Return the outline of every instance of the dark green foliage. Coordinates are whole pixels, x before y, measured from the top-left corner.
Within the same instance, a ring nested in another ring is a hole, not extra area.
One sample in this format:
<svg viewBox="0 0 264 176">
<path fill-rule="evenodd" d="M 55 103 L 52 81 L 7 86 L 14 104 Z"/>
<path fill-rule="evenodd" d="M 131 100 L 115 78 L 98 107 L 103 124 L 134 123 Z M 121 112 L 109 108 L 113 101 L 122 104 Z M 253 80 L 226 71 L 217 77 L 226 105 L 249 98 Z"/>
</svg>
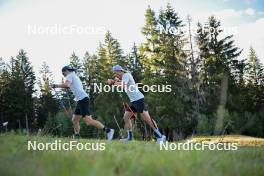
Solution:
<svg viewBox="0 0 264 176">
<path fill-rule="evenodd" d="M 105 36 L 104 40 L 100 42 L 97 52 L 92 54 L 86 52 L 81 60 L 73 51 L 69 61 L 70 65 L 77 69 L 77 73 L 90 97 L 91 111 L 94 118 L 99 120 L 107 126 L 118 129 L 114 119 L 115 115 L 120 126 L 123 127 L 123 102 L 129 102 L 125 93 L 111 92 L 99 92 L 95 88 L 95 84 L 105 86 L 107 78 L 113 78 L 112 65 L 119 64 L 131 73 L 138 84 L 149 85 L 170 86 L 167 93 L 163 87 L 163 92 L 144 92 L 150 114 L 158 123 L 159 127 L 167 136 L 170 141 L 196 134 L 210 135 L 215 134 L 240 134 L 264 137 L 264 105 L 263 66 L 252 46 L 248 58 L 239 58 L 242 50 L 237 47 L 232 35 L 225 35 L 220 22 L 214 17 L 210 17 L 205 24 L 198 23 L 197 35 L 179 32 L 186 24 L 172 6 L 168 4 L 166 8 L 155 13 L 149 6 L 145 14 L 145 23 L 141 31 L 145 39 L 140 45 L 133 44 L 131 52 L 125 54 L 117 39 L 108 31 Z M 35 93 L 35 74 L 25 52 L 21 50 L 16 58 L 11 58 L 10 63 L 4 63 L 0 57 L 0 112 L 1 122 L 9 121 L 9 129 L 25 128 L 25 115 L 27 114 L 31 130 L 41 128 L 44 133 L 63 136 L 71 136 L 73 132 L 71 118 L 63 110 L 49 85 L 53 83 L 52 75 L 49 70 L 48 65 L 44 62 L 41 72 L 41 77 L 38 84 L 40 91 Z M 101 138 L 105 135 L 102 131 L 87 125 L 82 120 L 81 125 L 81 137 Z M 59 98 L 63 101 L 67 109 L 74 108 L 76 104 L 71 93 L 67 90 L 58 91 Z M 137 120 L 139 128 L 145 127 L 141 120 Z M 139 129 L 136 136 L 141 140 L 141 133 Z M 188 22 L 190 28 L 190 16 Z"/>
<path fill-rule="evenodd" d="M 53 76 L 51 73 L 49 69 L 49 66 L 44 62 L 40 71 L 41 77 L 39 81 L 40 92 L 41 94 L 38 100 L 36 111 L 37 120 L 38 124 L 38 127 L 42 128 L 44 125 L 47 119 L 47 117 L 54 117 L 58 110 L 58 101 L 57 101 L 52 93 L 51 84 L 55 83 L 54 82 L 53 80 Z"/>
<path fill-rule="evenodd" d="M 3 70 L 1 73 L 1 106 L 2 121 L 9 121 L 9 128 L 17 129 L 26 127 L 26 115 L 28 119 L 28 123 L 31 128 L 33 128 L 36 126 L 32 126 L 35 120 L 35 107 L 34 102 L 33 95 L 35 91 L 34 84 L 35 86 L 35 74 L 32 67 L 26 54 L 23 50 L 20 50 L 16 58 L 10 58 L 10 64 L 7 65 L 7 69 Z"/>
</svg>

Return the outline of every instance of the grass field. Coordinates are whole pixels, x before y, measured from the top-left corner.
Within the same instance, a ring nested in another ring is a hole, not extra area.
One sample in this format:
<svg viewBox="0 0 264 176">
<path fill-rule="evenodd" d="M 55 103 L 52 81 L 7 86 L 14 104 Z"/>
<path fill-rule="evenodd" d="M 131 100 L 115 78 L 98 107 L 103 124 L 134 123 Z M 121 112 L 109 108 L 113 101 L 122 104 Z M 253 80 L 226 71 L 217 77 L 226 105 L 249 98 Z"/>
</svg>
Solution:
<svg viewBox="0 0 264 176">
<path fill-rule="evenodd" d="M 0 134 L 0 176 L 11 176 L 15 175 L 24 176 L 24 175 L 31 176 L 35 175 L 40 176 L 67 176 L 71 175 L 78 176 L 85 176 L 92 175 L 101 176 L 122 175 L 145 176 L 162 175 L 166 176 L 171 175 L 178 175 L 182 176 L 193 175 L 199 176 L 214 175 L 214 176 L 221 175 L 246 175 L 244 176 L 264 175 L 264 147 L 260 141 L 256 143 L 260 145 L 253 146 L 251 145 L 245 146 L 240 146 L 237 151 L 177 151 L 160 151 L 159 146 L 153 142 L 144 142 L 134 141 L 128 144 L 121 143 L 118 141 L 108 142 L 101 140 L 99 141 L 82 139 L 81 143 L 92 142 L 106 142 L 105 151 L 80 151 L 76 150 L 68 151 L 27 151 L 27 140 L 42 142 L 52 142 L 57 139 L 50 137 L 25 136 L 12 134 Z M 200 137 L 192 140 L 203 140 L 210 141 L 209 137 Z M 242 137 L 236 136 L 229 139 L 236 138 L 243 142 L 243 138 L 250 140 L 246 137 Z M 68 142 L 70 139 L 63 137 L 62 142 Z M 259 140 L 253 137 L 248 143 L 252 144 L 252 140 Z"/>
</svg>

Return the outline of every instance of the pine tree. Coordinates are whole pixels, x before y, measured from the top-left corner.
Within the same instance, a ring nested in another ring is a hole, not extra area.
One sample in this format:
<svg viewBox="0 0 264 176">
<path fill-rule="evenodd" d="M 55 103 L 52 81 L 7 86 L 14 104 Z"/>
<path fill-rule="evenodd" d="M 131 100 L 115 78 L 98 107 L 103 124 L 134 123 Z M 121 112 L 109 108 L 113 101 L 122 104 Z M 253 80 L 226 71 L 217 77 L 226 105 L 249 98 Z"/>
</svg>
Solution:
<svg viewBox="0 0 264 176">
<path fill-rule="evenodd" d="M 223 37 L 221 37 L 222 33 L 224 32 L 221 28 L 221 23 L 213 16 L 211 16 L 208 20 L 208 24 L 205 24 L 206 27 L 204 27 L 200 24 L 198 24 L 198 32 L 197 41 L 198 47 L 200 51 L 200 55 L 204 60 L 204 70 L 208 75 L 213 77 L 215 75 L 219 73 L 228 72 L 228 75 L 230 72 L 230 66 L 237 57 L 241 54 L 242 50 L 241 50 L 237 47 L 234 45 L 234 41 L 232 40 L 233 36 L 234 35 L 230 35 Z"/>
<path fill-rule="evenodd" d="M 3 58 L 0 57 L 0 74 L 1 74 L 7 69 L 7 65 L 4 61 Z"/>
<path fill-rule="evenodd" d="M 114 64 L 118 64 L 122 66 L 126 69 L 127 63 L 127 58 L 123 56 L 123 50 L 122 50 L 118 41 L 112 37 L 111 33 L 108 31 L 105 36 L 105 39 L 103 43 L 100 43 L 98 51 L 98 75 L 97 79 L 100 84 L 101 82 L 103 86 L 108 78 L 112 78 L 113 76 L 112 68 Z M 121 98 L 122 93 L 112 92 L 101 92 L 96 97 L 94 103 L 95 104 L 94 108 L 95 114 L 99 116 L 104 122 L 108 123 L 112 123 L 113 127 L 114 125 L 114 121 L 112 120 L 114 115 L 117 117 L 122 117 L 123 111 L 122 100 L 122 96 Z M 107 106 L 107 109 L 104 107 Z"/>
<path fill-rule="evenodd" d="M 106 53 L 110 63 L 114 65 L 118 64 L 125 68 L 127 64 L 126 58 L 122 55 L 124 55 L 119 43 L 116 39 L 112 37 L 111 33 L 108 31 L 105 36 L 105 39 L 104 44 L 107 49 L 107 53 Z"/>
<path fill-rule="evenodd" d="M 157 20 L 155 16 L 155 12 L 149 6 L 146 11 L 145 16 L 145 24 L 143 28 L 142 29 L 142 33 L 146 38 L 146 43 L 143 43 L 143 46 L 147 53 L 148 51 L 153 53 L 155 49 L 155 45 L 158 41 L 158 32 Z"/>
<path fill-rule="evenodd" d="M 39 82 L 38 82 L 40 89 L 40 96 L 38 100 L 37 107 L 37 111 L 38 127 L 43 128 L 46 122 L 48 117 L 53 118 L 58 111 L 58 103 L 52 93 L 51 86 L 54 82 L 52 73 L 50 71 L 49 67 L 46 62 L 43 62 L 42 67 L 40 71 L 41 78 L 39 78 Z"/>
<path fill-rule="evenodd" d="M 102 80 L 106 78 L 108 78 L 112 76 L 112 67 L 117 64 L 122 66 L 125 70 L 126 69 L 128 62 L 126 57 L 124 57 L 123 51 L 120 46 L 119 42 L 114 38 L 112 36 L 110 32 L 108 31 L 105 36 L 104 42 L 99 44 L 98 55 L 99 56 L 98 61 L 98 66 L 100 70 L 100 79 Z"/>
<path fill-rule="evenodd" d="M 29 128 L 32 128 L 32 124 L 35 120 L 35 110 L 33 94 L 35 93 L 35 74 L 27 56 L 24 50 L 20 50 L 16 58 L 11 57 L 10 66 L 10 81 L 8 86 L 7 95 L 8 102 L 7 102 L 9 106 L 7 110 L 7 114 L 9 114 L 10 120 L 9 118 L 11 128 L 16 128 L 20 127 L 25 128 L 28 121 Z"/>
<path fill-rule="evenodd" d="M 107 49 L 103 46 L 105 45 L 100 42 L 98 50 L 98 69 L 100 70 L 100 74 L 98 76 L 99 81 L 103 82 L 106 78 L 108 78 L 112 76 L 111 72 L 112 62 L 107 56 Z"/>
<path fill-rule="evenodd" d="M 201 67 L 203 76 L 204 86 L 208 88 L 208 94 L 215 95 L 219 93 L 219 87 L 221 86 L 221 82 L 224 75 L 228 76 L 231 82 L 232 77 L 231 72 L 231 67 L 234 61 L 240 55 L 241 51 L 239 48 L 234 45 L 234 41 L 232 40 L 233 36 L 232 35 L 220 37 L 223 32 L 221 29 L 221 24 L 216 18 L 212 16 L 205 25 L 205 27 L 199 23 L 198 26 L 198 34 L 196 37 L 197 44 L 199 51 L 200 58 L 201 58 L 203 63 Z M 215 100 L 212 95 L 212 102 L 208 100 L 208 104 L 215 104 Z M 210 108 L 211 110 L 216 109 L 211 106 Z"/>
<path fill-rule="evenodd" d="M 79 58 L 75 53 L 74 51 L 69 59 L 70 59 L 70 66 L 75 69 L 76 69 L 76 73 L 80 78 L 82 82 L 84 80 L 83 71 L 81 60 Z"/>
<path fill-rule="evenodd" d="M 142 57 L 138 51 L 138 49 L 136 45 L 135 46 L 135 42 L 134 45 L 133 45 L 131 53 L 129 53 L 128 57 L 127 55 L 128 61 L 127 69 L 130 71 L 134 78 L 137 83 L 138 81 L 138 83 L 142 81 L 143 77 L 143 66 L 141 62 L 142 62 Z"/>
<path fill-rule="evenodd" d="M 189 92 L 188 96 L 190 97 L 191 108 L 192 110 L 191 115 L 192 113 L 192 118 L 194 119 L 195 123 L 198 123 L 198 119 L 200 116 L 201 111 L 204 100 L 204 96 L 203 95 L 204 91 L 202 86 L 201 75 L 201 68 L 202 62 L 201 57 L 196 55 L 194 49 L 195 43 L 193 43 L 193 35 L 191 29 L 191 18 L 189 14 L 187 17 L 188 27 L 188 31 L 189 39 L 188 43 L 190 44 L 190 49 L 186 51 L 187 57 L 187 73 L 189 78 L 188 81 L 189 88 Z M 197 132 L 195 128 L 193 132 Z"/>
<path fill-rule="evenodd" d="M 9 119 L 6 118 L 10 116 L 9 115 L 7 111 L 10 107 L 10 103 L 9 105 L 10 100 L 8 97 L 9 90 L 12 89 L 9 87 L 10 81 L 10 71 L 8 67 L 8 64 L 4 62 L 4 61 L 1 57 L 0 59 L 0 121 L 3 123 L 9 120 Z"/>
<path fill-rule="evenodd" d="M 149 107 L 151 112 L 157 117 L 165 117 L 163 121 L 163 125 L 179 132 L 190 133 L 188 128 L 192 128 L 193 124 L 192 120 L 188 117 L 190 104 L 189 105 L 190 98 L 186 90 L 188 90 L 187 83 L 188 78 L 187 71 L 187 62 L 186 58 L 187 56 L 183 48 L 186 43 L 186 39 L 183 33 L 179 32 L 184 25 L 175 10 L 168 4 L 165 10 L 160 9 L 158 16 L 156 17 L 154 12 L 149 8 L 147 9 L 146 14 L 145 26 L 143 28 L 142 32 L 146 39 L 146 42 L 141 46 L 140 51 L 142 58 L 142 62 L 144 69 L 144 83 L 151 85 L 171 85 L 171 92 L 153 93 L 147 93 L 146 98 L 150 103 Z M 183 130 L 188 129 L 187 132 Z"/>
<path fill-rule="evenodd" d="M 205 98 L 206 102 L 203 108 L 203 113 L 208 114 L 214 114 L 217 110 L 217 120 L 216 124 L 222 124 L 222 125 L 218 126 L 216 130 L 218 134 L 222 129 L 223 127 L 223 121 L 222 114 L 225 114 L 226 109 L 224 109 L 230 105 L 225 104 L 233 101 L 227 101 L 228 97 L 231 97 L 231 95 L 236 93 L 234 83 L 235 85 L 235 79 L 231 73 L 232 71 L 232 66 L 237 57 L 241 54 L 242 50 L 235 46 L 234 42 L 232 35 L 223 36 L 223 31 L 221 28 L 221 23 L 215 17 L 211 16 L 208 21 L 205 25 L 205 27 L 198 23 L 198 34 L 196 38 L 199 51 L 200 58 L 202 59 L 202 64 L 201 69 L 203 81 L 203 86 L 205 90 Z M 215 97 L 217 97 L 220 99 L 216 101 Z"/>
<path fill-rule="evenodd" d="M 95 93 L 94 88 L 95 84 L 99 83 L 98 78 L 99 73 L 100 71 L 98 67 L 98 56 L 96 55 L 90 55 L 87 51 L 83 59 L 83 63 L 85 79 L 85 86 L 89 92 L 89 96 L 91 101 L 92 107 L 94 106 L 94 101 L 97 94 Z"/>
<path fill-rule="evenodd" d="M 250 50 L 248 58 L 248 62 L 249 66 L 247 75 L 247 79 L 248 83 L 255 85 L 260 85 L 262 81 L 263 84 L 263 78 L 264 74 L 263 71 L 263 67 L 260 62 L 254 49 L 252 48 L 254 47 L 250 47 Z"/>
</svg>

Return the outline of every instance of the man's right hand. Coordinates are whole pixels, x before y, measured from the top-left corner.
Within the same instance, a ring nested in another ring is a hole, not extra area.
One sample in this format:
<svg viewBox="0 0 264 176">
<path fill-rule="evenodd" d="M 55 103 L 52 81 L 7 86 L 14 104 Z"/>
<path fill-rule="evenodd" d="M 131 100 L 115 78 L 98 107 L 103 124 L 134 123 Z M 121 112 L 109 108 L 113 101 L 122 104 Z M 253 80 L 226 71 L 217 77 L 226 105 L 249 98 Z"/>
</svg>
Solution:
<svg viewBox="0 0 264 176">
<path fill-rule="evenodd" d="M 108 85 L 112 85 L 116 82 L 112 79 L 108 79 L 107 82 Z"/>
</svg>

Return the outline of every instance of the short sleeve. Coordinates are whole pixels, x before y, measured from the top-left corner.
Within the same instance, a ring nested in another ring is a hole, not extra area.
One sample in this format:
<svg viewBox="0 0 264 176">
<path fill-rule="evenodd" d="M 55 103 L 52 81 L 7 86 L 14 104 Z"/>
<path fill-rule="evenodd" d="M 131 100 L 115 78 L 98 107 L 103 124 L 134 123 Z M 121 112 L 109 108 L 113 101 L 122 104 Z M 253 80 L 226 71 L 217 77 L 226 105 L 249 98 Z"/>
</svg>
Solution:
<svg viewBox="0 0 264 176">
<path fill-rule="evenodd" d="M 65 80 L 69 82 L 71 84 L 73 80 L 73 78 L 71 74 L 67 75 L 69 76 L 66 76 Z"/>
<path fill-rule="evenodd" d="M 129 80 L 129 74 L 127 73 L 125 73 L 122 78 L 122 82 L 126 84 L 128 84 Z"/>
</svg>

